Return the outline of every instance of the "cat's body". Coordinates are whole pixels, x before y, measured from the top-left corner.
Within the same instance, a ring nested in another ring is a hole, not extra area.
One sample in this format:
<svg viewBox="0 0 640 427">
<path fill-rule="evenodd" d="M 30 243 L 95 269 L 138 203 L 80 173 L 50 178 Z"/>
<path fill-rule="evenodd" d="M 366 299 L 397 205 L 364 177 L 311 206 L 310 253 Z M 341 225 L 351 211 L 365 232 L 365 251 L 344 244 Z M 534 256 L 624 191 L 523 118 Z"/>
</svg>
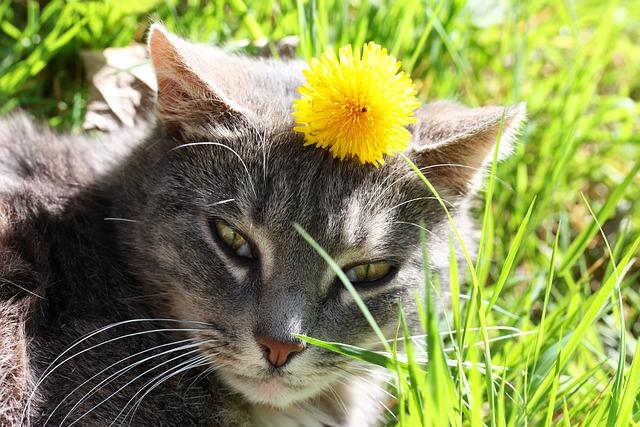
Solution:
<svg viewBox="0 0 640 427">
<path fill-rule="evenodd" d="M 383 416 L 385 396 L 377 370 L 320 348 L 302 345 L 292 333 L 377 349 L 377 339 L 355 303 L 320 256 L 292 227 L 297 222 L 346 270 L 367 263 L 389 263 L 393 268 L 376 282 L 356 284 L 369 309 L 390 339 L 397 328 L 397 304 L 401 302 L 410 319 L 415 316 L 415 295 L 423 288 L 424 276 L 418 230 L 422 226 L 428 229 L 431 270 L 445 273 L 449 255 L 449 230 L 444 212 L 430 192 L 400 157 L 392 158 L 379 168 L 333 159 L 327 151 L 303 146 L 302 137 L 292 130 L 291 105 L 303 80 L 302 63 L 258 62 L 191 45 L 155 27 L 150 38 L 151 55 L 159 79 L 158 124 L 97 139 L 60 136 L 38 128 L 20 114 L 0 121 L 0 425 L 271 426 L 376 426 Z M 420 166 L 452 208 L 463 232 L 469 234 L 466 205 L 482 166 L 493 147 L 502 115 L 505 110 L 503 145 L 507 145 L 524 114 L 523 107 L 470 109 L 448 102 L 420 108 L 407 156 Z M 236 250 L 220 237 L 228 225 L 246 238 L 248 245 Z"/>
</svg>

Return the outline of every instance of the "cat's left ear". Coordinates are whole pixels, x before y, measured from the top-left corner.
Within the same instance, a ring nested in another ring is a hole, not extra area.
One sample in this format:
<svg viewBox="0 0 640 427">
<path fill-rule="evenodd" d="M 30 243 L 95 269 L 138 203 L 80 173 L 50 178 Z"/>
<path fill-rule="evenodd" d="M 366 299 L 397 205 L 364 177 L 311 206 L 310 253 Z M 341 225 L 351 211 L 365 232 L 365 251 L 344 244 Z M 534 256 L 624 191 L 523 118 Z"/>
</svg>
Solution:
<svg viewBox="0 0 640 427">
<path fill-rule="evenodd" d="M 422 171 L 438 191 L 449 196 L 464 196 L 476 190 L 485 166 L 491 161 L 499 136 L 499 148 L 498 159 L 502 160 L 511 153 L 514 142 L 526 119 L 526 104 L 522 103 L 509 107 L 493 107 L 471 108 L 456 103 L 444 101 L 426 105 L 417 110 L 418 123 L 411 126 L 412 140 L 406 152 L 408 156 Z"/>
<path fill-rule="evenodd" d="M 215 84 L 211 69 L 205 66 L 205 58 L 215 64 L 217 68 L 224 68 L 225 54 L 215 49 L 190 43 L 169 32 L 160 23 L 151 25 L 148 40 L 150 57 L 156 74 L 158 89 L 156 107 L 158 116 L 169 133 L 184 133 L 210 123 L 221 125 L 236 123 L 250 113 L 225 94 L 224 89 Z"/>
</svg>

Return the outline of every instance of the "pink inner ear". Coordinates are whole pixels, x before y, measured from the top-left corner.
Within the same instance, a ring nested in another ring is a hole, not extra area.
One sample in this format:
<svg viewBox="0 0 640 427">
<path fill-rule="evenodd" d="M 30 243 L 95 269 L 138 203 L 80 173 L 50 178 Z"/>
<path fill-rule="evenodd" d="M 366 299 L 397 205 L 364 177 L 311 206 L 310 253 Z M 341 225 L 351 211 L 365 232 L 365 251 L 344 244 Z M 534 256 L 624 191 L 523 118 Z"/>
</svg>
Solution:
<svg viewBox="0 0 640 427">
<path fill-rule="evenodd" d="M 427 177 L 438 187 L 454 194 L 465 195 L 475 190 L 475 181 L 480 173 L 487 159 L 491 155 L 497 136 L 497 129 L 491 128 L 483 131 L 440 146 L 436 145 L 425 150 L 420 157 L 422 166 L 429 166 Z"/>
<path fill-rule="evenodd" d="M 149 36 L 149 45 L 150 57 L 156 73 L 159 93 L 166 99 L 171 99 L 175 101 L 185 100 L 191 91 L 197 98 L 199 93 L 209 89 L 207 84 L 189 64 L 190 44 L 169 33 L 160 24 L 153 24 Z"/>
<path fill-rule="evenodd" d="M 179 89 L 179 86 L 175 80 L 177 76 L 181 74 L 179 68 L 182 68 L 183 60 L 178 53 L 175 47 L 167 37 L 166 30 L 161 26 L 157 24 L 152 26 L 149 35 L 149 53 L 156 75 L 159 94 L 166 99 L 171 99 Z M 183 75 L 177 78 L 186 76 Z"/>
<path fill-rule="evenodd" d="M 227 81 L 226 74 L 244 72 L 237 69 L 210 66 L 225 60 L 224 54 L 206 46 L 194 45 L 170 33 L 159 24 L 153 24 L 148 39 L 150 56 L 155 70 L 158 88 L 157 109 L 158 116 L 170 132 L 184 132 L 189 129 L 194 130 L 210 125 L 212 121 L 222 124 L 230 123 L 228 119 L 241 120 L 249 113 L 224 93 L 216 84 Z M 211 70 L 217 70 L 226 75 L 218 75 Z"/>
<path fill-rule="evenodd" d="M 171 95 L 175 92 L 176 86 L 170 79 L 166 79 L 158 77 L 157 80 L 158 88 L 158 92 L 164 95 L 166 94 L 167 96 L 171 97 Z"/>
<path fill-rule="evenodd" d="M 422 128 L 417 129 L 413 136 L 423 140 L 415 144 L 411 155 L 418 166 L 425 169 L 427 178 L 440 190 L 451 195 L 465 195 L 474 191 L 485 163 L 491 159 L 501 124 L 502 115 L 505 111 L 499 150 L 504 153 L 509 151 L 516 133 L 524 120 L 525 112 L 524 104 L 507 108 L 506 112 L 502 107 L 470 108 L 450 103 L 434 103 L 421 112 L 424 116 Z"/>
<path fill-rule="evenodd" d="M 156 73 L 166 68 L 170 69 L 174 67 L 169 64 L 182 62 L 175 46 L 169 39 L 166 29 L 158 24 L 154 24 L 151 28 L 148 38 L 150 58 L 151 58 Z"/>
</svg>

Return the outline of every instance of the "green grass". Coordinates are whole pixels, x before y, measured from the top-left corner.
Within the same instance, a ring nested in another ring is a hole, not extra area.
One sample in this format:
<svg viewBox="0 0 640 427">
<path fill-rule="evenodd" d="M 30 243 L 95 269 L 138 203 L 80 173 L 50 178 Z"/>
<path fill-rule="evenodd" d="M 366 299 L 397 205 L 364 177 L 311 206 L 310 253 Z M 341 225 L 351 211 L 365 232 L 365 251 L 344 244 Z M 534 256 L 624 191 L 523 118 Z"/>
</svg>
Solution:
<svg viewBox="0 0 640 427">
<path fill-rule="evenodd" d="M 548 426 L 615 426 L 640 425 L 640 287 L 639 252 L 640 226 L 640 73 L 640 0 L 612 1 L 503 1 L 492 5 L 479 1 L 389 1 L 285 0 L 274 2 L 232 0 L 176 2 L 151 0 L 131 2 L 54 0 L 47 2 L 0 0 L 0 113 L 23 107 L 58 128 L 79 129 L 89 88 L 83 79 L 79 50 L 128 45 L 131 40 L 142 40 L 149 22 L 159 19 L 187 38 L 234 46 L 240 41 L 271 43 L 291 34 L 300 36 L 299 56 L 315 56 L 326 48 L 373 40 L 390 49 L 413 76 L 423 101 L 452 97 L 470 105 L 528 103 L 529 121 L 512 158 L 494 167 L 477 212 L 483 233 L 477 262 L 468 262 L 471 282 L 464 285 L 452 277 L 453 301 L 445 319 L 438 322 L 429 304 L 422 316 L 428 336 L 424 349 L 409 347 L 407 363 L 337 345 L 336 349 L 398 370 L 398 424 L 406 426 Z"/>
</svg>

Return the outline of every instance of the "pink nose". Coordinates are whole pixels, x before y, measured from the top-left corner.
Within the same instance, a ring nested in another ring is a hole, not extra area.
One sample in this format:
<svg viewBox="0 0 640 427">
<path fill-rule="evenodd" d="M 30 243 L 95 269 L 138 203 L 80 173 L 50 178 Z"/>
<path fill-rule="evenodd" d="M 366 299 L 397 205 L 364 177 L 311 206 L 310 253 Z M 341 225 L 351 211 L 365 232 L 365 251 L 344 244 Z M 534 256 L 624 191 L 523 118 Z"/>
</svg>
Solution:
<svg viewBox="0 0 640 427">
<path fill-rule="evenodd" d="M 301 352 L 304 348 L 303 344 L 298 342 L 285 342 L 277 340 L 267 336 L 259 336 L 257 342 L 267 348 L 267 357 L 271 364 L 276 367 L 280 367 L 287 363 L 291 354 Z"/>
</svg>

